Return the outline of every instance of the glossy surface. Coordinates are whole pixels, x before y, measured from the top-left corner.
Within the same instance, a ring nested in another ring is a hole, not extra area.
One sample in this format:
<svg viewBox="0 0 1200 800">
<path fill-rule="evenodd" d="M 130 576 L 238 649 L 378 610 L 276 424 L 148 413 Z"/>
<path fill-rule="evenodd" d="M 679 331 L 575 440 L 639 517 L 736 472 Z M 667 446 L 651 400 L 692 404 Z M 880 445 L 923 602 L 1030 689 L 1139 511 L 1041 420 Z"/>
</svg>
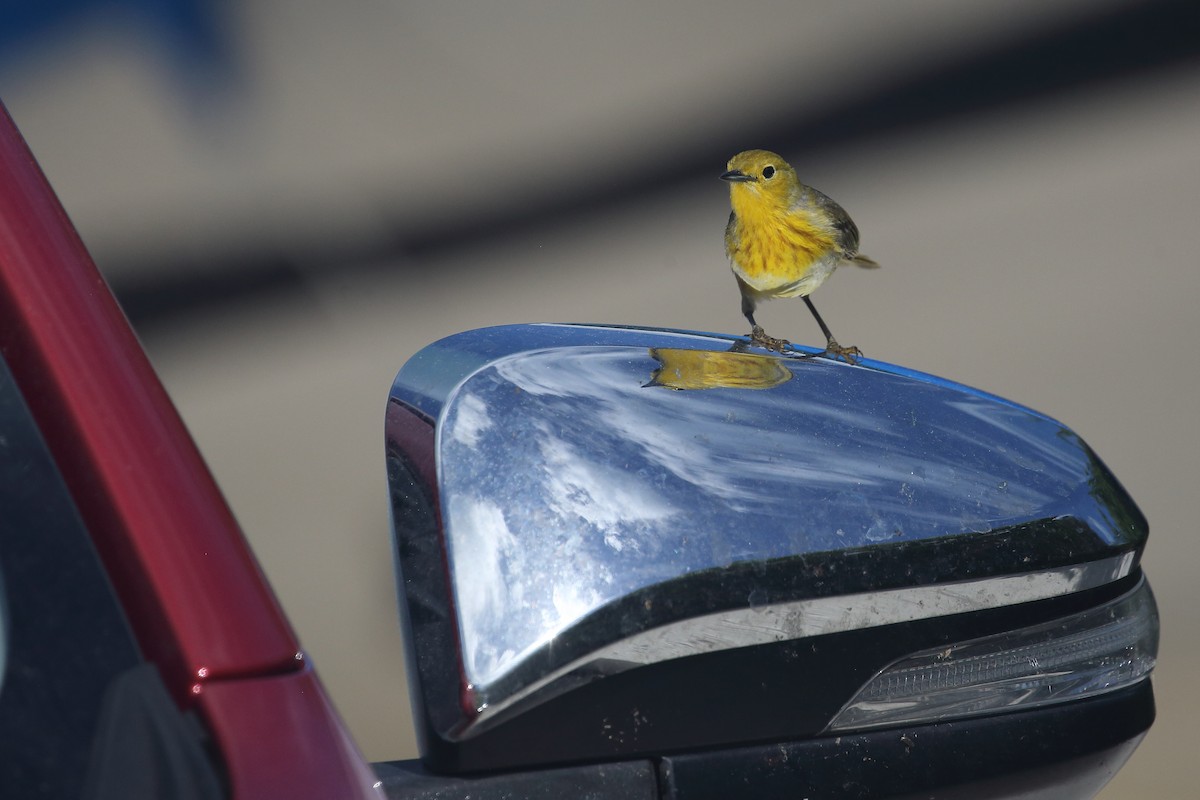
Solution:
<svg viewBox="0 0 1200 800">
<path fill-rule="evenodd" d="M 548 325 L 475 330 L 432 345 L 407 364 L 396 380 L 392 398 L 437 419 L 438 490 L 464 679 L 483 718 L 589 654 L 610 653 L 614 642 L 679 625 L 695 611 L 663 612 L 656 588 L 700 576 L 731 575 L 706 583 L 706 611 L 729 629 L 746 610 L 816 598 L 1019 572 L 1046 575 L 1051 594 L 1085 589 L 1060 568 L 1098 561 L 1101 583 L 1129 574 L 1145 536 L 1144 520 L 1105 468 L 1072 432 L 1043 415 L 974 390 L 875 362 L 854 366 L 819 358 L 729 351 L 733 339 L 687 333 Z M 658 658 L 703 651 L 713 637 L 658 636 Z M 598 633 L 593 624 L 600 611 L 636 596 L 645 604 Z M 786 587 L 767 591 L 771 581 L 731 577 L 758 566 L 787 565 Z M 915 548 L 951 554 L 949 559 L 905 557 Z M 859 555 L 863 568 L 833 573 Z M 878 614 L 859 625 L 886 624 L 889 615 Z M 895 602 L 926 603 L 915 595 Z"/>
<path fill-rule="evenodd" d="M 204 701 L 206 718 L 226 761 L 233 798 L 344 798 L 348 800 L 367 800 L 382 797 L 377 779 L 340 720 L 315 672 L 310 667 L 299 671 L 257 679 L 215 682 L 208 687 Z"/>
<path fill-rule="evenodd" d="M 163 675 L 178 698 L 187 698 L 193 685 L 222 676 L 295 668 L 297 643 L 225 503 L 125 319 L 6 113 L 0 112 L 0 346 L 106 564 L 146 653 L 169 670 Z"/>
<path fill-rule="evenodd" d="M 234 797 L 376 797 L 371 776 L 314 675 L 306 669 L 295 638 L 225 502 L 124 317 L 6 112 L 0 107 L 0 349 L 96 547 L 146 659 L 154 662 L 178 705 L 195 708 L 216 737 Z"/>
</svg>

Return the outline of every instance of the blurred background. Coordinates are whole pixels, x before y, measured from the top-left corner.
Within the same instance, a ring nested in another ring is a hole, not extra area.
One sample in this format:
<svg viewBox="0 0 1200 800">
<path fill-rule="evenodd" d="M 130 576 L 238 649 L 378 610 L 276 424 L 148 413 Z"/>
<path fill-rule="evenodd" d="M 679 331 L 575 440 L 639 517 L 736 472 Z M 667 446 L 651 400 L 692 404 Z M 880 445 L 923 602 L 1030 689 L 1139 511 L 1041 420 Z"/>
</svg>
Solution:
<svg viewBox="0 0 1200 800">
<path fill-rule="evenodd" d="M 851 212 L 880 271 L 841 270 L 815 297 L 837 337 L 875 357 L 945 376 L 1025 403 L 1064 421 L 1092 444 L 1143 507 L 1153 531 L 1144 563 L 1159 597 L 1164 629 L 1156 682 L 1160 720 L 1102 798 L 1194 797 L 1194 720 L 1200 716 L 1200 593 L 1194 576 L 1200 554 L 1190 503 L 1200 471 L 1197 346 L 1200 341 L 1200 12 L 1192 2 L 1049 0 L 680 3 L 613 0 L 604 4 L 259 0 L 0 0 L 0 94 L 137 329 L 337 703 L 370 760 L 415 756 L 395 603 L 381 434 L 385 396 L 398 367 L 423 345 L 459 330 L 516 321 L 611 322 L 745 333 L 721 243 L 729 195 L 717 177 L 737 150 L 772 148 Z M 766 305 L 758 318 L 772 334 L 819 345 L 822 337 L 801 303 Z"/>
</svg>

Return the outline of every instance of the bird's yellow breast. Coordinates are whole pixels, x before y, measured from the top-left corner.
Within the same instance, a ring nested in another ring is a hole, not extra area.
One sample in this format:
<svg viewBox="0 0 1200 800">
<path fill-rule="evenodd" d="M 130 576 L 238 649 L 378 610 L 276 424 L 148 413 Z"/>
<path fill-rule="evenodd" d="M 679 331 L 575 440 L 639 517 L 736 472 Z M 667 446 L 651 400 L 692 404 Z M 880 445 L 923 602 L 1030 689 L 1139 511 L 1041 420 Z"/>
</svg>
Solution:
<svg viewBox="0 0 1200 800">
<path fill-rule="evenodd" d="M 778 209 L 752 196 L 740 203 L 735 195 L 733 206 L 734 217 L 726 232 L 726 249 L 733 269 L 750 287 L 766 295 L 791 296 L 808 293 L 823 281 L 840 260 L 831 231 L 814 224 L 811 215 L 801 208 Z"/>
</svg>

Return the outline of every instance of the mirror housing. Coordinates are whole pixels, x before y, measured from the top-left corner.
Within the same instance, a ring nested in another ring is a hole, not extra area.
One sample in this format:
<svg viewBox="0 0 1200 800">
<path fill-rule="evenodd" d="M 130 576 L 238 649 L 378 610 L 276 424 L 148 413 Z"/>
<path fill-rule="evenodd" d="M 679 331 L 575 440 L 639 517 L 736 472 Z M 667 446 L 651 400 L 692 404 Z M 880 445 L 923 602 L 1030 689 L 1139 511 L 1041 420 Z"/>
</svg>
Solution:
<svg viewBox="0 0 1200 800">
<path fill-rule="evenodd" d="M 770 742 L 814 741 L 837 732 L 968 718 L 978 696 L 918 698 L 908 716 L 875 718 L 881 676 L 918 664 L 927 669 L 983 653 L 999 664 L 1013 648 L 1064 639 L 1100 608 L 1139 609 L 1139 623 L 1115 646 L 1119 659 L 1077 648 L 1066 670 L 1097 670 L 1057 704 L 1140 685 L 1153 665 L 1158 619 L 1138 564 L 1148 534 L 1144 518 L 1116 479 L 1078 436 L 1050 418 L 990 394 L 870 359 L 853 366 L 804 351 L 779 355 L 751 349 L 738 337 L 636 328 L 548 324 L 503 326 L 454 335 L 420 351 L 402 368 L 390 392 L 386 425 L 389 488 L 412 693 L 425 764 L 432 770 L 456 773 L 630 758 Z M 1110 632 L 1092 627 L 1083 638 L 1111 642 Z M 1007 680 L 1030 681 L 1020 669 Z"/>
</svg>

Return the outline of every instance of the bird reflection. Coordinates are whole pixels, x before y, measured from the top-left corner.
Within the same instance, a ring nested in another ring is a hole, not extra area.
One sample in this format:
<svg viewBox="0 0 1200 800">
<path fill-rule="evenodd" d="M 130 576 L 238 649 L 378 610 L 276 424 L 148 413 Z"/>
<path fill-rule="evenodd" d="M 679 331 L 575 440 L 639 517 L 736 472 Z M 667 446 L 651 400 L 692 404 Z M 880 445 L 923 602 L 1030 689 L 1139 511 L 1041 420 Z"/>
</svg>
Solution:
<svg viewBox="0 0 1200 800">
<path fill-rule="evenodd" d="M 649 348 L 649 355 L 660 364 L 644 387 L 660 386 L 675 390 L 694 390 L 720 388 L 765 389 L 776 387 L 791 379 L 792 373 L 780 358 L 735 352 L 668 348 Z"/>
</svg>

